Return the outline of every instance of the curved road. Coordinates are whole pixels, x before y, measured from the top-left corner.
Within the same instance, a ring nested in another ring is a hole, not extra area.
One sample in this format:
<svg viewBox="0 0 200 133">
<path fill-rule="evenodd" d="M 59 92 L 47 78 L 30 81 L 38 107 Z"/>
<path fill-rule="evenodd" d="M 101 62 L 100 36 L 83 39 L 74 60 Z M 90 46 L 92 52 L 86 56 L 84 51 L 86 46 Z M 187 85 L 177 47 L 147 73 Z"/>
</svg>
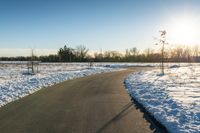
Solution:
<svg viewBox="0 0 200 133">
<path fill-rule="evenodd" d="M 146 118 L 144 113 L 132 102 L 123 85 L 124 78 L 131 72 L 140 70 L 146 68 L 133 68 L 127 70 L 116 72 L 100 74 L 95 75 L 64 82 L 41 90 L 29 96 L 8 104 L 0 109 L 0 132 L 3 133 L 102 133 L 141 133 L 160 132 L 159 128 L 155 127 L 154 123 Z"/>
</svg>

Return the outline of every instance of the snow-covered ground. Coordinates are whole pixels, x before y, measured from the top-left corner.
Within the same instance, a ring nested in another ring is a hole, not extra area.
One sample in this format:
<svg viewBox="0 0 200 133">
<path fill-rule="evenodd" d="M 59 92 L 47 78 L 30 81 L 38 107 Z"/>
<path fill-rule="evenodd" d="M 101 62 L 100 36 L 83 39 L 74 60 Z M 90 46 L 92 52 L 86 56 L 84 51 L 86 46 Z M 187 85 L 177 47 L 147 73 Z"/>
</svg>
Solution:
<svg viewBox="0 0 200 133">
<path fill-rule="evenodd" d="M 42 88 L 68 80 L 86 76 L 99 73 L 117 71 L 121 69 L 100 66 L 88 68 L 89 67 L 88 63 L 41 63 L 39 66 L 39 73 L 34 74 L 36 75 L 27 74 L 27 67 L 26 62 L 0 62 L 0 107 L 10 102 L 18 99 L 33 93 L 36 91 L 40 90 Z"/>
<path fill-rule="evenodd" d="M 176 133 L 200 133 L 200 64 L 182 64 L 180 68 L 179 65 L 172 65 L 165 70 L 165 75 L 163 76 L 159 75 L 160 71 L 159 69 L 154 69 L 147 71 L 132 73 L 125 79 L 125 83 L 129 93 L 141 104 L 145 107 L 147 111 L 151 114 L 160 122 L 166 127 L 169 132 Z"/>
</svg>

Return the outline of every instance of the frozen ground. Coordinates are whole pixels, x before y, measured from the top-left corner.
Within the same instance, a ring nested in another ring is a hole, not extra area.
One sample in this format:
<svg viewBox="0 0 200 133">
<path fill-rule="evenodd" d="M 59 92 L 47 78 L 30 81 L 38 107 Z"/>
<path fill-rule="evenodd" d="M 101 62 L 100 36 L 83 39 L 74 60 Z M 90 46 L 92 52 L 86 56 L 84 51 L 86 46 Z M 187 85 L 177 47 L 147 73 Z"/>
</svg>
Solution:
<svg viewBox="0 0 200 133">
<path fill-rule="evenodd" d="M 129 93 L 140 103 L 159 121 L 166 127 L 169 132 L 178 133 L 200 133 L 200 64 L 181 64 L 181 66 L 177 65 L 172 65 L 166 69 L 164 76 L 159 76 L 160 70 L 158 69 L 154 69 L 149 71 L 143 72 L 139 72 L 131 74 L 126 78 L 125 83 L 127 87 Z"/>
<path fill-rule="evenodd" d="M 36 91 L 40 90 L 40 89 L 63 81 L 73 79 L 90 75 L 100 73 L 115 71 L 120 70 L 117 68 L 113 68 L 100 66 L 88 68 L 88 63 L 41 63 L 39 66 L 39 72 L 34 75 L 27 74 L 27 66 L 25 62 L 0 62 L 0 107 L 10 102 L 18 99 L 33 93 Z"/>
</svg>

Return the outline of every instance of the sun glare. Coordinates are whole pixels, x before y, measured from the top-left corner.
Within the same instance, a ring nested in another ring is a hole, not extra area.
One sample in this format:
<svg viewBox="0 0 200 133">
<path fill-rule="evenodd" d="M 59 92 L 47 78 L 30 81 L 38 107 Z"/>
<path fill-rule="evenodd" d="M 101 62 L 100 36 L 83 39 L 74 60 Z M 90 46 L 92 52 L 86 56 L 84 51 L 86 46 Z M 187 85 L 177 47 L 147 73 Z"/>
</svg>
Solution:
<svg viewBox="0 0 200 133">
<path fill-rule="evenodd" d="M 172 43 L 177 44 L 190 45 L 199 44 L 200 42 L 199 37 L 200 39 L 198 28 L 197 22 L 196 22 L 195 18 L 189 17 L 184 17 L 182 18 L 177 18 L 173 20 L 171 24 L 170 22 L 168 33 L 169 39 Z"/>
</svg>

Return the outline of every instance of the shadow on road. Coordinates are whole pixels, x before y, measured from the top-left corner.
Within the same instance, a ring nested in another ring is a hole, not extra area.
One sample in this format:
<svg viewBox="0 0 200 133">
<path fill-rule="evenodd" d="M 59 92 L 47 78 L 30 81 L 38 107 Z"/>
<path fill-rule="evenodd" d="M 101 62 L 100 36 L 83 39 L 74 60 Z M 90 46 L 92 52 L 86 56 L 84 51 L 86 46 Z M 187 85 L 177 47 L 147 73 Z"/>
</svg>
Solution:
<svg viewBox="0 0 200 133">
<path fill-rule="evenodd" d="M 156 119 L 152 117 L 140 104 L 132 98 L 130 102 L 123 107 L 121 111 L 106 123 L 98 130 L 97 129 L 96 133 L 102 133 L 109 125 L 118 120 L 119 120 L 130 112 L 133 108 L 130 107 L 134 107 L 138 110 L 144 114 L 143 117 L 146 120 L 150 123 L 150 129 L 155 133 L 168 133 L 166 129 L 161 124 L 155 120 Z"/>
<path fill-rule="evenodd" d="M 104 131 L 103 130 L 107 128 L 110 124 L 118 120 L 130 112 L 133 108 L 129 108 L 132 107 L 133 103 L 131 102 L 127 104 L 126 104 L 118 114 L 116 115 L 110 120 L 101 127 L 96 133 L 100 133 Z"/>
</svg>

